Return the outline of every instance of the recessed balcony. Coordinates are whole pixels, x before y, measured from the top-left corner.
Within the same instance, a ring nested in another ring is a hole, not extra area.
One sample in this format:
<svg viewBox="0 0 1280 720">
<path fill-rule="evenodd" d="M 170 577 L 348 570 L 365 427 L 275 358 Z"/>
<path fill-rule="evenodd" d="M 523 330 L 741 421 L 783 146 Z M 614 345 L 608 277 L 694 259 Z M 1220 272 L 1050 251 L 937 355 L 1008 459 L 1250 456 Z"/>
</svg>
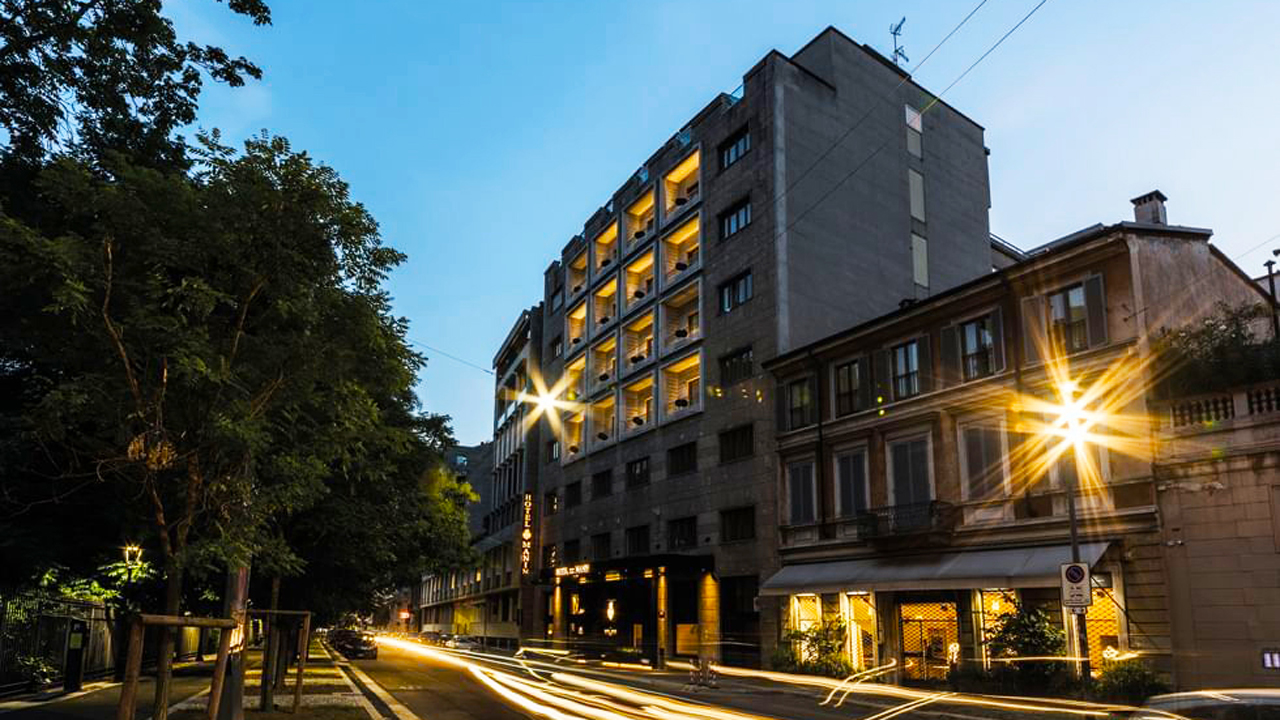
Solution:
<svg viewBox="0 0 1280 720">
<path fill-rule="evenodd" d="M 697 353 L 672 363 L 662 369 L 661 381 L 664 415 L 668 419 L 699 410 L 701 406 L 701 357 Z"/>
<path fill-rule="evenodd" d="M 643 366 L 653 360 L 655 347 L 654 342 L 654 312 L 650 311 L 641 315 L 623 328 L 623 357 L 625 366 L 629 371 Z"/>
<path fill-rule="evenodd" d="M 594 324 L 597 332 L 617 320 L 619 311 L 618 304 L 618 282 L 615 277 L 595 291 L 592 298 Z"/>
<path fill-rule="evenodd" d="M 617 378 L 617 352 L 618 344 L 616 335 L 611 334 L 608 338 L 594 345 L 590 354 L 590 387 L 592 393 L 607 386 Z"/>
<path fill-rule="evenodd" d="M 579 303 L 566 314 L 565 340 L 570 352 L 581 347 L 586 340 L 587 314 L 587 308 L 586 303 Z"/>
<path fill-rule="evenodd" d="M 654 191 L 650 189 L 628 207 L 625 213 L 626 228 L 628 247 L 633 247 L 637 244 L 642 242 L 652 235 L 655 230 L 656 207 L 654 195 Z"/>
<path fill-rule="evenodd" d="M 653 250 L 649 250 L 627 266 L 624 276 L 625 280 L 625 298 L 624 302 L 627 310 L 637 306 L 653 296 L 655 289 L 655 254 Z"/>
<path fill-rule="evenodd" d="M 611 395 L 591 404 L 590 409 L 589 429 L 590 435 L 589 441 L 592 448 L 603 446 L 616 440 L 617 424 L 617 403 L 615 395 Z"/>
<path fill-rule="evenodd" d="M 665 176 L 663 184 L 666 216 L 671 217 L 696 201 L 699 196 L 699 184 L 700 152 L 696 151 L 687 157 Z"/>
<path fill-rule="evenodd" d="M 567 269 L 567 278 L 568 294 L 570 298 L 586 289 L 588 279 L 587 267 L 588 263 L 587 253 L 584 251 L 571 260 L 568 264 Z"/>
<path fill-rule="evenodd" d="M 700 284 L 695 282 L 662 301 L 661 308 L 663 353 L 668 353 L 697 340 L 700 336 Z"/>
<path fill-rule="evenodd" d="M 565 371 L 567 379 L 564 390 L 564 399 L 571 403 L 581 402 L 585 395 L 586 355 L 577 358 L 566 366 Z"/>
<path fill-rule="evenodd" d="M 665 238 L 663 242 L 663 273 L 665 285 L 669 286 L 687 273 L 697 268 L 700 263 L 700 218 L 693 217 Z"/>
<path fill-rule="evenodd" d="M 592 244 L 594 257 L 594 270 L 597 276 L 615 268 L 618 258 L 618 224 L 615 220 L 606 229 L 595 238 Z"/>
<path fill-rule="evenodd" d="M 654 377 L 650 374 L 637 381 L 623 388 L 623 434 L 627 435 L 636 433 L 653 425 L 654 415 L 653 411 L 655 384 Z"/>
<path fill-rule="evenodd" d="M 586 414 L 583 410 L 566 416 L 563 422 L 564 450 L 562 454 L 563 462 L 568 462 L 582 457 L 584 450 L 583 444 Z"/>
</svg>

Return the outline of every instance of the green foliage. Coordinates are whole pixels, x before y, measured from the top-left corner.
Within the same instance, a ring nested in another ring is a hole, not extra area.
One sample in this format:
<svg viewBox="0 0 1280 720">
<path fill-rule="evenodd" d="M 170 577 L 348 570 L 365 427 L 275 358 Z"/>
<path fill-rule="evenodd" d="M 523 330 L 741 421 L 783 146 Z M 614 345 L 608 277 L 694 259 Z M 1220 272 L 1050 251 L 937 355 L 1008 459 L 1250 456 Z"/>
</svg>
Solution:
<svg viewBox="0 0 1280 720">
<path fill-rule="evenodd" d="M 52 682 L 57 673 L 56 668 L 43 656 L 18 655 L 15 664 L 18 677 L 26 682 L 29 690 L 36 690 L 47 685 Z"/>
<path fill-rule="evenodd" d="M 1039 658 L 1065 655 L 1066 637 L 1062 629 L 1053 623 L 1049 613 L 1039 607 L 1032 607 L 1013 601 L 1014 611 L 998 618 L 991 636 L 986 641 L 993 664 L 994 681 L 1002 685 L 1013 685 L 1019 692 L 1034 693 L 1049 692 L 1066 684 L 1071 674 L 1067 662 L 1037 660 L 1017 661 L 1016 658 Z M 1013 660 L 1008 663 L 1001 659 Z"/>
<path fill-rule="evenodd" d="M 782 643 L 775 651 L 771 659 L 771 666 L 778 671 L 843 678 L 853 674 L 853 666 L 845 656 L 845 646 L 847 634 L 847 624 L 838 617 L 830 617 L 806 630 L 793 629 L 786 632 Z"/>
<path fill-rule="evenodd" d="M 1169 692 L 1171 688 L 1159 675 L 1140 659 L 1131 659 L 1115 662 L 1105 662 L 1093 689 L 1100 699 L 1140 706 L 1148 697 Z"/>
<path fill-rule="evenodd" d="M 1273 339 L 1258 338 L 1259 330 L 1270 316 L 1262 304 L 1231 306 L 1219 301 L 1213 313 L 1194 323 L 1174 329 L 1163 329 L 1157 337 L 1154 348 L 1160 359 L 1157 371 L 1159 395 L 1166 398 L 1202 394 L 1280 378 L 1280 344 Z"/>
</svg>

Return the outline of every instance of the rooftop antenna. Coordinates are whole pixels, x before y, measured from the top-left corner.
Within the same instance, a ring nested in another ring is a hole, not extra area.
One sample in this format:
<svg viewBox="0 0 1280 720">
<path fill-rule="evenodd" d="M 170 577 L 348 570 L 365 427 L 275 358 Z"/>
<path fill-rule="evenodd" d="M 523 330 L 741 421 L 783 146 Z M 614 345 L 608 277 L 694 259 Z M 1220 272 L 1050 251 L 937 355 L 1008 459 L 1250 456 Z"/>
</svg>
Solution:
<svg viewBox="0 0 1280 720">
<path fill-rule="evenodd" d="M 899 44 L 899 39 L 902 33 L 902 29 L 906 21 L 905 15 L 897 24 L 891 25 L 890 30 L 894 42 L 893 60 L 896 64 L 900 64 L 900 61 L 909 63 L 910 61 L 905 52 L 905 48 Z"/>
</svg>

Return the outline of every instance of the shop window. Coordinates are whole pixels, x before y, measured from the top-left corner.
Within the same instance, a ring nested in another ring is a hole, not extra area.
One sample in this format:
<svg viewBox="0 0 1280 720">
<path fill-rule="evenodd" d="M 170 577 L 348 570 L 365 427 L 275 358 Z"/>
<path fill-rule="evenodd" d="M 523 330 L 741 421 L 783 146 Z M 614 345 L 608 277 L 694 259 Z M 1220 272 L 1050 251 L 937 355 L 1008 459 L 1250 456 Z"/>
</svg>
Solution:
<svg viewBox="0 0 1280 720">
<path fill-rule="evenodd" d="M 959 660 L 960 651 L 958 615 L 955 602 L 918 602 L 900 604 L 899 610 L 902 656 L 902 674 L 904 678 L 917 681 L 945 681 L 953 663 Z"/>
</svg>

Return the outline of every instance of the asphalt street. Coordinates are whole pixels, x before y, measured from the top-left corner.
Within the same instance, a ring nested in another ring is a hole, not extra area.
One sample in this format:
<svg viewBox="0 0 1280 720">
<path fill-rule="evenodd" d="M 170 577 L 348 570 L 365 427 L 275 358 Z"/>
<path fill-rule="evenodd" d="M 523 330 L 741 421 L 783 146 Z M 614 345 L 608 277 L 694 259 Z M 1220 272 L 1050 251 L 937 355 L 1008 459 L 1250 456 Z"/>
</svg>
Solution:
<svg viewBox="0 0 1280 720">
<path fill-rule="evenodd" d="M 410 654 L 394 647 L 384 645 L 379 648 L 378 660 L 356 660 L 352 662 L 416 715 L 424 720 L 461 720 L 465 719 L 524 720 L 529 716 L 515 710 L 477 680 L 467 671 L 431 658 Z"/>
</svg>

